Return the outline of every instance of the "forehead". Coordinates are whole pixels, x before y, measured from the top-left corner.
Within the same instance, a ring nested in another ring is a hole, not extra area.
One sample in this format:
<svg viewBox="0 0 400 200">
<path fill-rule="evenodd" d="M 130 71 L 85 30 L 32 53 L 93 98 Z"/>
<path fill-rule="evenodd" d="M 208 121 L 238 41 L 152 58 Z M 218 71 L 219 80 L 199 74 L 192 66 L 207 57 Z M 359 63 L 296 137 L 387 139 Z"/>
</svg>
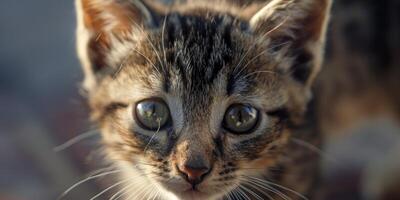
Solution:
<svg viewBox="0 0 400 200">
<path fill-rule="evenodd" d="M 246 22 L 228 15 L 195 15 L 191 16 L 172 13 L 162 20 L 159 29 L 148 33 L 147 38 L 142 40 L 138 49 L 143 53 L 133 52 L 140 55 L 133 56 L 126 73 L 136 75 L 140 71 L 146 71 L 141 76 L 140 80 L 145 83 L 144 87 L 151 86 L 150 90 L 157 88 L 165 93 L 173 93 L 179 97 L 184 105 L 200 108 L 207 106 L 215 95 L 229 96 L 233 95 L 252 96 L 258 92 L 258 96 L 271 95 L 267 93 L 268 87 L 272 88 L 277 85 L 277 76 L 273 73 L 260 73 L 267 71 L 274 71 L 272 67 L 274 62 L 273 56 L 270 56 L 266 50 L 268 46 L 265 42 L 256 38 L 252 34 Z M 265 91 L 260 91 L 258 87 L 264 87 Z M 155 77 L 151 74 L 160 74 Z"/>
<path fill-rule="evenodd" d="M 179 76 L 181 83 L 185 86 L 185 90 L 206 92 L 210 85 L 213 85 L 218 78 L 223 78 L 220 76 L 231 71 L 229 68 L 235 63 L 237 57 L 243 50 L 243 45 L 239 36 L 243 33 L 246 23 L 227 15 L 219 15 L 203 17 L 197 16 L 184 16 L 177 14 L 170 14 L 165 19 L 165 23 L 162 30 L 162 48 L 167 49 L 166 55 L 167 67 L 161 69 L 167 79 L 167 89 L 168 91 L 171 76 Z"/>
<path fill-rule="evenodd" d="M 173 83 L 179 83 L 181 88 L 188 94 L 194 95 L 199 92 L 204 95 L 209 92 L 213 85 L 221 85 L 221 81 L 225 80 L 227 87 L 227 92 L 230 93 L 234 82 L 232 79 L 240 66 L 236 65 L 247 48 L 246 38 L 249 37 L 247 23 L 231 16 L 223 14 L 215 15 L 207 14 L 200 16 L 189 16 L 172 13 L 165 18 L 162 26 L 161 35 L 156 42 L 160 44 L 164 52 L 165 60 L 164 64 L 158 65 L 163 73 L 166 92 L 175 87 Z M 173 78 L 178 81 L 172 81 Z"/>
</svg>

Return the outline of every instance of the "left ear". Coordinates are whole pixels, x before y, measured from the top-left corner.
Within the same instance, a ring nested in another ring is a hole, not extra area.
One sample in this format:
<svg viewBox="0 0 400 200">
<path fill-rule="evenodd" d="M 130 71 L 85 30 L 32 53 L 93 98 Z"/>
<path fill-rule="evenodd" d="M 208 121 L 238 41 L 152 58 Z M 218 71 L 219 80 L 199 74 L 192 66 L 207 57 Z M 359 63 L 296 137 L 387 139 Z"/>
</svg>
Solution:
<svg viewBox="0 0 400 200">
<path fill-rule="evenodd" d="M 323 59 L 324 46 L 325 42 L 325 37 L 331 4 L 331 0 L 273 0 L 259 11 L 251 18 L 250 23 L 252 30 L 257 34 L 271 40 L 273 46 L 289 43 L 288 54 L 295 58 L 290 69 L 282 69 L 291 72 L 292 76 L 295 80 L 305 84 L 305 86 L 310 87 L 320 69 Z"/>
<path fill-rule="evenodd" d="M 140 28 L 146 29 L 157 26 L 156 21 L 157 13 L 150 8 L 147 3 L 141 0 L 75 0 L 76 4 L 77 18 L 77 47 L 78 53 L 84 72 L 85 77 L 83 85 L 86 90 L 90 91 L 94 89 L 107 72 L 114 70 L 112 64 L 108 62 L 108 56 L 111 48 L 115 45 L 115 41 L 131 38 L 134 36 L 141 36 Z M 119 47 L 118 51 L 123 51 L 124 48 Z M 125 48 L 131 48 L 126 45 Z"/>
</svg>

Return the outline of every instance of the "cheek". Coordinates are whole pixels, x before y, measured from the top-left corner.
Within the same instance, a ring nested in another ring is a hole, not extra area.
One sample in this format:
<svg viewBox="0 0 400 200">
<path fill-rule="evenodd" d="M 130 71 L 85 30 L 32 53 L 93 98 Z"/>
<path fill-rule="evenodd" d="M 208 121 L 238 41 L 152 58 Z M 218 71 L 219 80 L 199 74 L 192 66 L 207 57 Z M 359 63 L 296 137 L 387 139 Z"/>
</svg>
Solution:
<svg viewBox="0 0 400 200">
<path fill-rule="evenodd" d="M 251 161 L 263 156 L 271 146 L 275 145 L 278 141 L 285 137 L 285 135 L 282 130 L 283 130 L 283 125 L 274 117 L 270 117 L 265 114 L 260 114 L 261 118 L 258 123 L 257 129 L 249 134 L 239 134 L 223 133 L 225 136 L 224 145 L 228 150 L 231 153 L 232 157 L 241 160 L 246 160 Z"/>
<path fill-rule="evenodd" d="M 289 136 L 289 132 L 284 131 L 271 139 L 258 139 L 255 141 L 248 144 L 245 143 L 243 144 L 233 151 L 233 154 L 237 160 L 239 167 L 245 171 L 251 172 L 258 173 L 261 171 L 263 171 L 270 166 L 274 166 L 278 162 L 280 158 L 283 158 L 283 154 L 288 143 Z"/>
<path fill-rule="evenodd" d="M 231 161 L 241 161 L 248 162 L 272 156 L 275 152 L 276 151 L 269 151 L 279 139 L 271 141 L 272 140 L 268 139 L 256 137 L 251 139 L 239 141 L 235 141 L 231 143 L 229 149 L 226 154 L 233 160 Z"/>
</svg>

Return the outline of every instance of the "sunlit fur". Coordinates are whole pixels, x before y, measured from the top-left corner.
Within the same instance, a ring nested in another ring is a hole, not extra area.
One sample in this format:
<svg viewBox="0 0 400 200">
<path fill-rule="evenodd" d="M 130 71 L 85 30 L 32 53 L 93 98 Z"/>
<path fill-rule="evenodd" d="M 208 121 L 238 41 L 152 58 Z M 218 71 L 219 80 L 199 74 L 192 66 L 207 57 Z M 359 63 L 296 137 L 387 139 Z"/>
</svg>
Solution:
<svg viewBox="0 0 400 200">
<path fill-rule="evenodd" d="M 311 98 L 311 86 L 322 61 L 324 38 L 330 4 L 329 0 L 274 0 L 246 6 L 227 1 L 193 1 L 189 4 L 180 4 L 165 6 L 118 0 L 77 0 L 78 18 L 78 50 L 85 72 L 84 83 L 94 122 L 100 126 L 107 159 L 122 172 L 120 176 L 120 190 L 114 197 L 122 196 L 127 199 L 220 199 L 224 197 L 230 199 L 245 199 L 249 197 L 257 199 L 304 199 L 313 197 L 315 180 L 318 164 L 318 155 L 302 144 L 320 145 L 320 137 L 315 127 L 312 109 L 308 109 Z M 162 98 L 171 111 L 172 125 L 156 132 L 145 130 L 134 121 L 133 112 L 136 103 L 146 98 Z M 260 111 L 261 121 L 254 132 L 242 135 L 236 135 L 223 129 L 221 125 L 226 108 L 235 103 L 250 104 Z M 195 189 L 180 176 L 176 166 L 194 156 L 199 156 L 211 165 L 211 171 Z"/>
</svg>

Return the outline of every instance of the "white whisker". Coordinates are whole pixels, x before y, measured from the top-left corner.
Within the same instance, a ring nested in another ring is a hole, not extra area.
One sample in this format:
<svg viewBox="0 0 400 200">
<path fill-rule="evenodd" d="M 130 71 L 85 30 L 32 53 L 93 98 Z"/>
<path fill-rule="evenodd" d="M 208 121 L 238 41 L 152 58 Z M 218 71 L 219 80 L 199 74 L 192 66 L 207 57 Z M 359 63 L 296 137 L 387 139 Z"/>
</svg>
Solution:
<svg viewBox="0 0 400 200">
<path fill-rule="evenodd" d="M 224 199 L 226 198 L 228 200 L 232 200 L 231 195 L 231 191 L 228 191 L 224 190 L 225 193 L 223 197 L 221 198 Z"/>
<path fill-rule="evenodd" d="M 158 69 L 152 61 L 146 56 L 135 48 L 132 48 L 130 51 L 131 53 L 134 52 L 138 53 L 140 55 L 144 58 L 145 58 L 147 62 L 151 65 L 152 65 L 152 67 L 158 71 Z M 121 63 L 118 68 L 118 70 L 114 73 L 113 77 L 117 77 L 116 76 L 122 69 L 122 68 L 126 62 L 129 58 L 129 53 Z M 161 73 L 159 72 L 158 72 L 159 74 Z"/>
<path fill-rule="evenodd" d="M 255 177 L 248 177 L 251 178 L 254 180 L 258 180 L 266 183 L 270 185 L 275 186 L 282 189 L 292 193 L 298 196 L 303 199 L 308 200 L 308 198 L 298 192 L 294 190 L 278 184 L 264 179 L 260 179 Z"/>
<path fill-rule="evenodd" d="M 131 22 L 137 27 L 139 28 L 142 33 L 142 34 L 146 36 L 146 40 L 148 41 L 157 57 L 161 65 L 162 63 L 161 58 L 157 51 L 157 49 L 156 49 L 154 44 L 153 43 L 150 39 L 148 33 L 147 35 L 143 28 L 140 27 L 135 21 L 130 18 Z"/>
<path fill-rule="evenodd" d="M 144 151 L 146 153 L 148 147 L 153 140 L 159 132 L 160 128 L 161 128 L 161 124 L 159 123 L 161 123 L 161 119 L 159 118 L 157 119 L 158 123 L 158 127 L 157 130 L 152 136 L 149 141 L 147 145 L 145 146 Z"/>
<path fill-rule="evenodd" d="M 225 198 L 227 198 L 227 200 L 235 200 L 235 198 L 233 194 L 232 195 L 233 191 L 233 190 L 230 191 L 224 188 L 219 188 L 217 189 L 222 189 L 225 193 L 223 197 L 222 196 L 222 200 Z"/>
<path fill-rule="evenodd" d="M 234 199 L 238 199 L 239 200 L 240 198 L 237 193 L 237 188 L 238 187 L 234 188 L 231 192 L 234 198 Z"/>
<path fill-rule="evenodd" d="M 153 196 L 152 200 L 155 200 L 159 197 L 160 193 L 158 189 L 155 193 L 154 198 Z"/>
<path fill-rule="evenodd" d="M 162 43 L 162 47 L 164 56 L 164 60 L 166 66 L 167 64 L 166 54 L 165 47 L 165 43 L 164 39 L 165 31 L 166 22 L 168 15 L 165 15 L 163 23 L 162 32 L 162 37 L 161 35 Z"/>
<path fill-rule="evenodd" d="M 253 180 L 253 184 L 254 184 L 271 192 L 277 195 L 283 199 L 286 200 L 291 200 L 291 198 L 287 196 L 287 195 L 275 188 L 263 182 L 259 181 Z"/>
<path fill-rule="evenodd" d="M 119 185 L 120 185 L 126 182 L 131 181 L 130 177 L 129 179 L 126 179 L 118 182 L 108 187 L 91 198 L 90 200 L 93 200 L 99 197 L 103 194 Z"/>
<path fill-rule="evenodd" d="M 99 133 L 97 129 L 92 129 L 94 130 L 90 130 L 82 134 L 76 136 L 70 139 L 64 143 L 58 146 L 57 146 L 53 149 L 55 152 L 59 152 L 64 150 L 77 143 L 83 140 L 100 134 L 97 133 Z"/>
<path fill-rule="evenodd" d="M 258 199 L 263 200 L 263 198 L 262 198 L 257 194 L 251 190 L 247 188 L 243 185 L 238 186 L 240 187 L 244 190 L 246 191 L 253 196 Z"/>
<path fill-rule="evenodd" d="M 249 182 L 249 180 L 244 180 L 248 183 L 244 183 L 242 184 L 247 184 L 251 187 L 255 189 L 260 192 L 262 192 L 260 193 L 268 197 L 268 199 L 273 199 L 268 193 L 262 190 L 253 183 Z M 268 191 L 270 190 L 265 188 L 263 189 L 266 189 Z"/>
<path fill-rule="evenodd" d="M 255 60 L 266 53 L 266 52 L 271 50 L 272 49 L 288 44 L 290 44 L 290 42 L 286 42 L 282 43 L 278 45 L 272 46 L 274 47 L 269 47 L 269 48 L 262 51 L 262 52 L 255 56 L 246 63 L 239 73 L 241 73 L 243 71 Z M 270 72 L 274 74 L 278 74 L 279 75 L 278 73 L 271 71 Z M 249 74 L 244 77 L 245 78 L 246 78 L 250 75 Z"/>
<path fill-rule="evenodd" d="M 266 33 L 264 34 L 255 41 L 254 42 L 247 50 L 241 58 L 238 64 L 235 66 L 234 71 L 236 71 L 239 66 L 240 68 L 240 66 L 245 58 L 246 58 L 248 54 L 258 43 L 259 42 L 267 36 L 282 26 L 288 20 L 289 16 L 287 16 L 282 22 L 272 29 Z M 236 72 L 235 78 L 237 78 L 243 71 L 243 67 L 237 74 Z"/>
<path fill-rule="evenodd" d="M 127 199 L 135 199 L 139 197 L 143 196 L 143 198 L 145 197 L 149 190 L 152 186 L 153 185 L 145 185 L 145 187 L 143 187 L 142 191 L 138 191 L 140 192 L 135 195 L 136 194 L 132 194 L 132 195 L 127 197 Z"/>
<path fill-rule="evenodd" d="M 75 188 L 80 185 L 90 180 L 91 180 L 108 175 L 118 173 L 122 171 L 123 170 L 116 170 L 112 171 L 106 172 L 100 174 L 88 177 L 76 183 L 70 187 L 57 198 L 59 200 L 61 199 L 67 194 Z"/>
<path fill-rule="evenodd" d="M 241 194 L 241 196 L 248 200 L 251 200 L 251 198 L 249 198 L 247 194 L 239 187 L 241 186 L 239 186 L 237 191 L 238 191 L 239 194 Z"/>
<path fill-rule="evenodd" d="M 135 183 L 131 183 L 127 185 L 111 196 L 109 200 L 116 200 L 123 196 L 130 191 L 128 190 L 135 185 Z"/>
<path fill-rule="evenodd" d="M 111 166 L 107 167 L 99 169 L 93 171 L 88 173 L 87 176 L 87 177 L 92 176 L 105 172 L 110 171 L 116 168 L 115 166 Z"/>
<path fill-rule="evenodd" d="M 147 175 L 145 174 L 138 174 L 138 175 L 131 177 L 128 178 L 118 182 L 108 187 L 90 199 L 91 200 L 93 200 L 100 196 L 106 192 L 110 190 L 115 187 L 127 182 L 134 180 L 136 178 Z"/>
<path fill-rule="evenodd" d="M 128 190 L 136 185 L 134 184 L 139 184 L 135 182 L 134 182 L 121 189 L 121 190 L 119 195 L 118 194 L 113 195 L 110 199 L 111 200 L 115 199 L 116 200 L 120 198 L 130 192 L 132 192 Z M 135 188 L 135 191 L 143 191 L 141 190 L 147 187 L 147 185 L 145 184 L 141 184 L 141 186 L 137 188 Z M 126 199 L 128 199 L 132 196 L 130 196 Z M 119 196 L 117 197 L 116 197 L 117 195 Z M 123 191 L 125 192 L 122 192 Z"/>
<path fill-rule="evenodd" d="M 271 192 L 277 195 L 283 199 L 286 200 L 290 200 L 290 198 L 289 197 L 278 190 L 274 188 L 273 187 L 266 184 L 258 181 L 250 180 L 247 179 L 246 181 L 250 184 L 252 184 L 254 186 L 259 186 L 255 188 L 257 188 L 259 187 L 266 190 Z M 262 194 L 264 194 L 270 198 L 273 199 L 269 194 L 265 193 Z"/>
</svg>

